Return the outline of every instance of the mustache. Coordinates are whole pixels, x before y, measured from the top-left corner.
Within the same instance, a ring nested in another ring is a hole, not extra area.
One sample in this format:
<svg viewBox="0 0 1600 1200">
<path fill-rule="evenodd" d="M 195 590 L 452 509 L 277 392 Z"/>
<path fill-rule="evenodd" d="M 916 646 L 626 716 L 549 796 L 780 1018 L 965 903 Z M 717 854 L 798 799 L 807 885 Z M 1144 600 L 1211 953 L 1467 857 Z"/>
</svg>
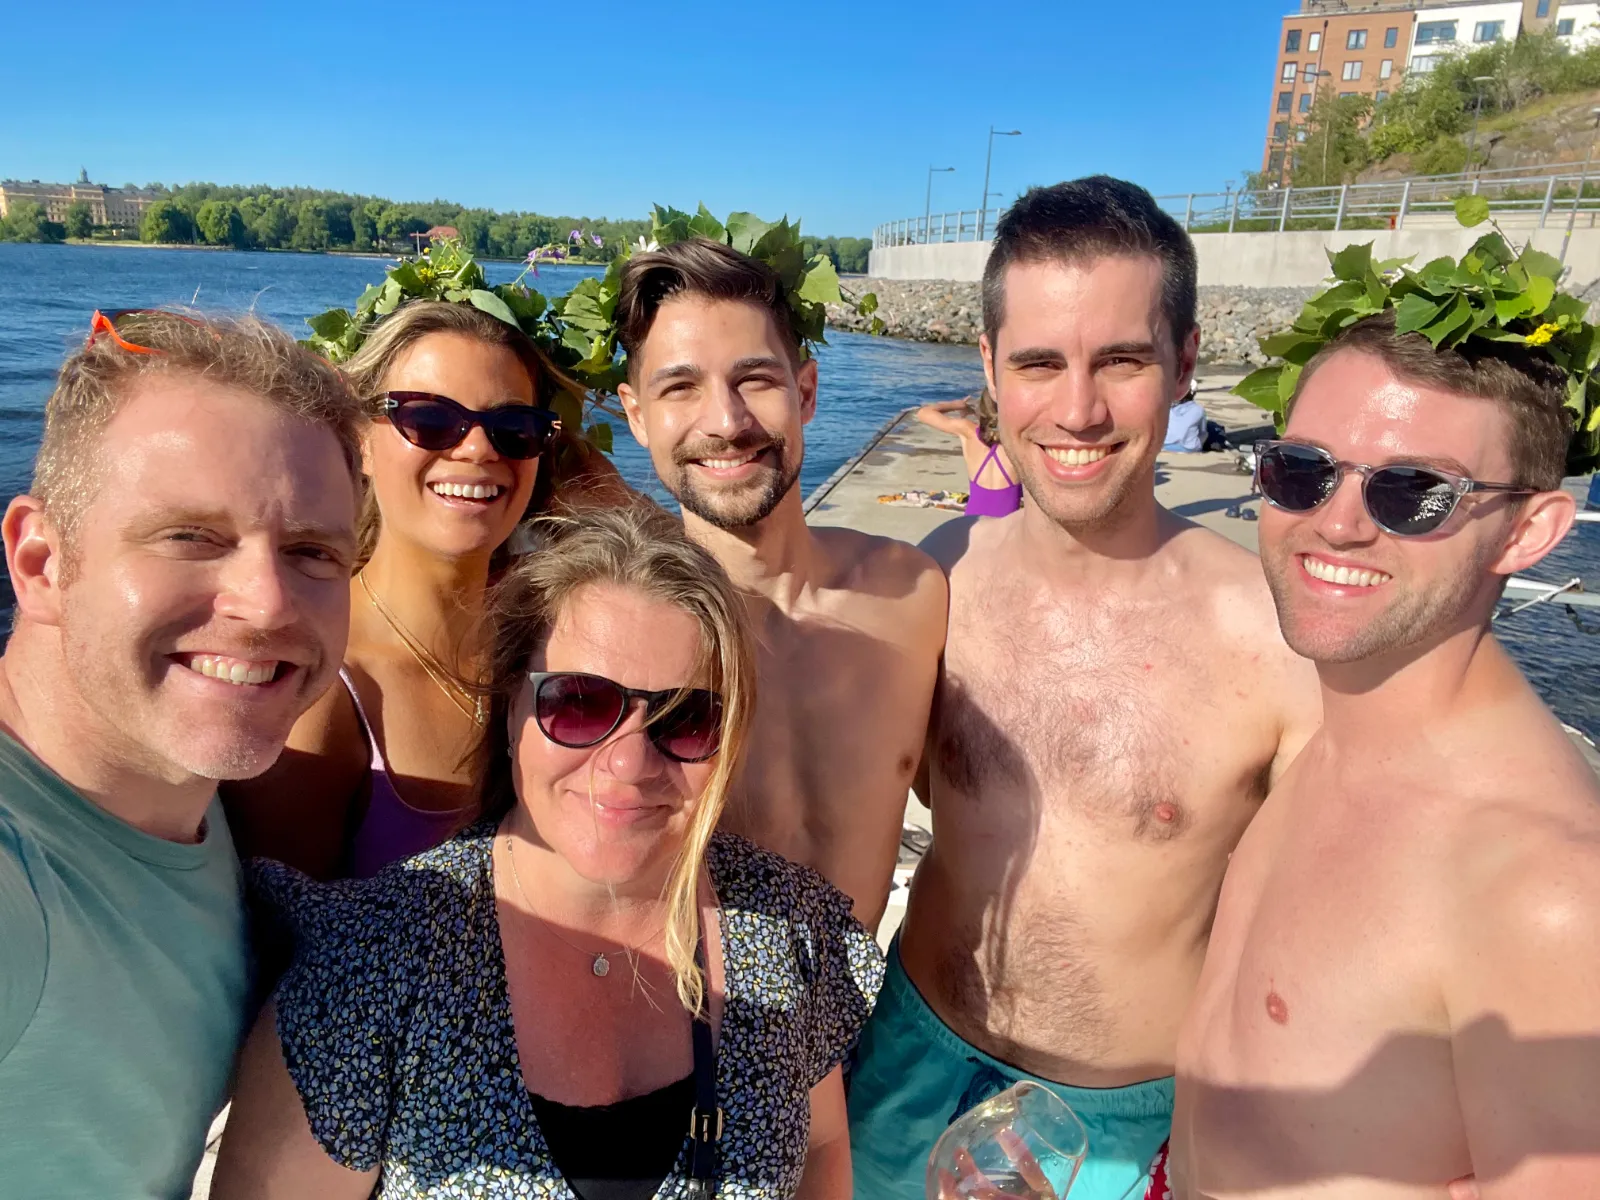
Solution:
<svg viewBox="0 0 1600 1200">
<path fill-rule="evenodd" d="M 233 631 L 208 638 L 209 626 L 177 634 L 173 641 L 178 644 L 171 653 L 214 653 L 251 661 L 277 660 L 309 668 L 326 657 L 326 647 L 320 642 L 308 636 L 287 631 L 267 632 L 255 630 Z"/>
<path fill-rule="evenodd" d="M 741 434 L 732 439 L 716 437 L 705 437 L 673 447 L 672 456 L 674 464 L 680 466 L 696 460 L 708 458 L 731 457 L 754 451 L 773 450 L 781 457 L 787 442 L 782 435 L 768 434 L 763 431 Z"/>
</svg>

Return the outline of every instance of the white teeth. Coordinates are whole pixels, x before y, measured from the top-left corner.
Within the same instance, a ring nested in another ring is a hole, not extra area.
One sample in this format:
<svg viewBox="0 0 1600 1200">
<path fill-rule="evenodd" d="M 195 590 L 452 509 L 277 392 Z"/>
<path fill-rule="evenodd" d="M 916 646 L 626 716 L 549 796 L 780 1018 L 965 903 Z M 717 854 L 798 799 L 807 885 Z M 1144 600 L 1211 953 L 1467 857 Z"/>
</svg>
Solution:
<svg viewBox="0 0 1600 1200">
<path fill-rule="evenodd" d="M 1109 455 L 1110 448 L 1079 448 L 1063 449 L 1048 447 L 1043 447 L 1046 454 L 1054 460 L 1065 465 L 1085 465 L 1099 461 Z"/>
<path fill-rule="evenodd" d="M 1392 576 L 1380 571 L 1332 565 L 1310 555 L 1302 555 L 1302 561 L 1306 570 L 1313 578 L 1340 586 L 1363 587 L 1372 587 L 1389 581 Z"/>
<path fill-rule="evenodd" d="M 428 485 L 436 494 L 460 498 L 479 499 L 494 499 L 502 490 L 497 484 L 461 484 L 446 482 L 435 482 Z"/>
<path fill-rule="evenodd" d="M 260 663 L 234 659 L 221 656 L 203 654 L 192 656 L 187 664 L 191 669 L 203 675 L 236 685 L 259 685 L 269 682 L 275 677 L 279 663 L 274 661 Z"/>
<path fill-rule="evenodd" d="M 715 459 L 709 458 L 699 460 L 702 465 L 714 469 L 730 469 L 744 464 L 754 459 L 754 455 L 737 458 L 719 458 Z"/>
</svg>

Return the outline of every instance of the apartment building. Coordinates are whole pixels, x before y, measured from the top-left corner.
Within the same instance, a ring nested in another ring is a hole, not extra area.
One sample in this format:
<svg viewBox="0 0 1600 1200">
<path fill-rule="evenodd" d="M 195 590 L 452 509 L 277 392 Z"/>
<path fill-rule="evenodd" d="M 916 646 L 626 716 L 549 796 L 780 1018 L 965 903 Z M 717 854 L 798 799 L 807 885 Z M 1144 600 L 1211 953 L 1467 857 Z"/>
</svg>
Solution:
<svg viewBox="0 0 1600 1200">
<path fill-rule="evenodd" d="M 1293 166 L 1295 147 L 1306 138 L 1304 125 L 1319 94 L 1368 95 L 1378 104 L 1395 90 L 1406 73 L 1431 71 L 1446 56 L 1550 28 L 1578 48 L 1600 41 L 1600 3 L 1564 3 L 1560 0 L 1500 0 L 1490 3 L 1417 0 L 1302 0 L 1301 11 L 1283 16 L 1261 169 L 1272 180 L 1285 182 Z"/>
<path fill-rule="evenodd" d="M 0 219 L 8 215 L 12 204 L 29 200 L 40 205 L 49 220 L 64 223 L 68 207 L 78 201 L 87 202 L 95 225 L 137 228 L 146 210 L 159 196 L 143 189 L 114 188 L 91 182 L 84 170 L 77 181 L 67 184 L 45 183 L 36 181 L 0 180 Z"/>
</svg>

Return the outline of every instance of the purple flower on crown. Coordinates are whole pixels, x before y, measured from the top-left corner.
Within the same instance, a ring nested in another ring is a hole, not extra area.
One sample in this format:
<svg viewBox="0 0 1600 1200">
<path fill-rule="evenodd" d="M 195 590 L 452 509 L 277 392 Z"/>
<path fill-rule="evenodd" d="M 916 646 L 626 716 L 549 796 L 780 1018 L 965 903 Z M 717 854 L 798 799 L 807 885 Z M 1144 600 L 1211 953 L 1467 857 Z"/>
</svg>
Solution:
<svg viewBox="0 0 1600 1200">
<path fill-rule="evenodd" d="M 603 244 L 603 238 L 597 234 L 592 234 L 591 237 L 594 247 L 601 247 Z"/>
<path fill-rule="evenodd" d="M 569 241 L 576 243 L 582 240 L 583 233 L 582 230 L 574 228 L 569 234 Z"/>
</svg>

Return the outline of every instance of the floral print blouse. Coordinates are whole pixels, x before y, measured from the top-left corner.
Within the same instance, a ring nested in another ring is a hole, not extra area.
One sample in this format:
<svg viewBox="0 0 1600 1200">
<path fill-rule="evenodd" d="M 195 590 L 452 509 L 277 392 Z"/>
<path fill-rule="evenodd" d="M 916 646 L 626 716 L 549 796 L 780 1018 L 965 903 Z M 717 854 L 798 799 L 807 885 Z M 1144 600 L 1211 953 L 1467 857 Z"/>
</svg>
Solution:
<svg viewBox="0 0 1600 1200">
<path fill-rule="evenodd" d="M 376 1197 L 575 1200 L 546 1147 L 522 1079 L 513 1029 L 491 874 L 492 823 L 481 823 L 440 846 L 366 879 L 320 884 L 279 863 L 258 862 L 252 871 L 256 897 L 294 938 L 294 963 L 276 992 L 277 1027 L 286 1063 L 316 1138 L 335 1161 L 354 1169 L 381 1168 Z M 725 997 L 718 1052 L 718 1098 L 725 1115 L 716 1194 L 726 1200 L 792 1197 L 800 1180 L 808 1148 L 810 1090 L 844 1059 L 869 1014 L 883 977 L 883 958 L 870 934 L 852 917 L 849 899 L 815 873 L 730 834 L 715 834 L 706 863 L 721 905 Z M 660 1200 L 689 1196 L 688 1132 L 683 1149 L 655 1196 Z"/>
</svg>

